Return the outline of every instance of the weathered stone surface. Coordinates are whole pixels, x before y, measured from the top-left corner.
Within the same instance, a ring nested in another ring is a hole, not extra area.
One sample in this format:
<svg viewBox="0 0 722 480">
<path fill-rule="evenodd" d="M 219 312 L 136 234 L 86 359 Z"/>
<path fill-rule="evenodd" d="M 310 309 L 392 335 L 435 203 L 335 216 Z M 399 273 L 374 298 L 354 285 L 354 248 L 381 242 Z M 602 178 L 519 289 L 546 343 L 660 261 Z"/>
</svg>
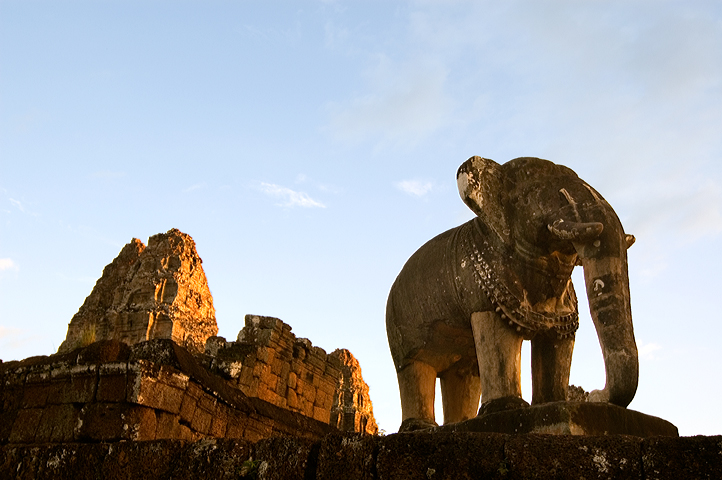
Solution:
<svg viewBox="0 0 722 480">
<path fill-rule="evenodd" d="M 156 414 L 152 409 L 140 407 L 125 403 L 91 403 L 81 409 L 75 426 L 74 437 L 70 438 L 82 442 L 115 442 L 123 440 L 155 440 Z"/>
<path fill-rule="evenodd" d="M 129 346 L 117 341 L 103 341 L 67 354 L 59 354 L 0 364 L 0 420 L 0 443 L 27 444 L 40 443 L 140 441 L 161 439 L 196 440 L 203 437 L 234 438 L 256 441 L 274 436 L 291 435 L 314 440 L 337 430 L 326 422 L 272 404 L 260 398 L 249 398 L 235 384 L 209 371 L 203 365 L 211 361 L 191 354 L 171 340 L 157 339 Z"/>
<path fill-rule="evenodd" d="M 344 431 L 353 431 L 373 434 L 378 431 L 369 394 L 369 387 L 363 380 L 359 363 L 348 350 L 338 350 L 328 355 L 323 349 L 313 346 L 308 339 L 298 338 L 292 333 L 290 326 L 277 318 L 251 315 L 246 315 L 244 328 L 239 332 L 236 342 L 229 342 L 221 337 L 211 337 L 206 344 L 206 353 L 212 360 L 207 363 L 211 371 L 231 381 L 249 397 L 256 397 L 283 409 L 301 414 Z"/>
<path fill-rule="evenodd" d="M 208 438 L 190 444 L 178 452 L 166 478 L 174 480 L 221 479 L 233 480 L 252 477 L 247 475 L 253 471 L 253 463 L 251 459 L 251 444 L 241 440 L 225 440 Z"/>
<path fill-rule="evenodd" d="M 316 461 L 319 447 L 317 443 L 302 439 L 290 437 L 278 437 L 259 441 L 253 447 L 252 455 L 253 461 L 257 462 L 257 478 L 265 480 L 302 480 L 315 477 Z"/>
<path fill-rule="evenodd" d="M 177 462 L 179 453 L 183 451 L 184 442 L 169 440 L 163 441 L 133 442 L 123 442 L 108 444 L 101 444 L 106 448 L 107 453 L 101 464 L 101 475 L 94 478 L 102 478 L 106 480 L 155 479 L 165 478 L 167 473 L 175 462 Z M 68 479 L 73 478 L 68 475 Z"/>
<path fill-rule="evenodd" d="M 505 457 L 504 446 L 508 437 L 504 435 L 463 433 L 440 433 L 412 433 L 391 435 L 380 439 L 377 461 L 377 475 L 379 480 L 404 479 L 424 480 L 445 479 L 472 479 L 481 478 L 495 479 L 507 478 L 505 473 L 508 469 Z"/>
<path fill-rule="evenodd" d="M 588 401 L 589 393 L 581 387 L 573 385 L 569 385 L 568 391 L 567 392 L 567 396 L 566 400 L 572 402 L 584 402 Z"/>
<path fill-rule="evenodd" d="M 103 274 L 70 323 L 66 339 L 59 348 L 59 353 L 69 352 L 76 348 L 86 346 L 98 340 L 119 340 L 128 344 L 132 344 L 156 338 L 170 339 L 194 352 L 203 352 L 206 339 L 218 333 L 213 302 L 199 256 L 192 238 L 176 229 L 164 233 L 150 237 L 146 248 L 139 239 L 134 239 L 122 249 L 117 258 L 103 270 Z"/>
<path fill-rule="evenodd" d="M 338 360 L 338 367 L 341 373 L 341 380 L 335 392 L 331 412 L 331 424 L 343 431 L 368 433 L 373 434 L 377 433 L 378 429 L 373 413 L 372 404 L 369 393 L 369 388 L 363 379 L 361 373 L 361 368 L 357 359 L 347 349 L 337 349 L 329 355 Z"/>
<path fill-rule="evenodd" d="M 103 475 L 103 465 L 107 458 L 108 445 L 94 444 L 60 444 L 28 447 L 11 445 L 0 448 L 0 479 L 33 480 L 37 479 L 80 480 L 94 480 L 100 478 L 108 479 L 113 477 Z"/>
<path fill-rule="evenodd" d="M 103 443 L 71 443 L 51 445 L 0 445 L 0 479 L 68 479 L 158 480 L 163 479 L 188 480 L 202 478 L 268 480 L 272 479 L 343 480 L 528 479 L 576 480 L 612 479 L 616 480 L 717 479 L 722 477 L 722 437 L 641 438 L 618 435 L 604 437 L 473 433 L 426 433 L 391 434 L 387 437 L 347 434 L 333 434 L 317 442 L 290 437 L 280 437 L 251 444 L 242 440 L 204 439 L 193 442 L 174 440 Z"/>
<path fill-rule="evenodd" d="M 624 436 L 584 437 L 584 441 L 579 441 L 579 437 L 561 436 L 550 437 L 546 435 L 515 435 L 507 438 L 504 450 L 506 469 L 509 474 L 503 478 L 532 480 L 567 479 L 571 480 L 583 478 L 587 480 L 604 479 L 642 479 L 641 456 L 642 438 Z"/>
<path fill-rule="evenodd" d="M 511 434 L 530 433 L 565 435 L 632 435 L 641 437 L 660 436 L 678 437 L 678 430 L 674 425 L 662 419 L 632 410 L 605 403 L 571 402 L 557 402 L 486 414 L 460 423 L 441 426 L 434 429 L 440 431 L 467 431 L 507 433 Z"/>
<path fill-rule="evenodd" d="M 643 468 L 646 480 L 669 480 L 686 478 L 693 479 L 717 479 L 722 478 L 722 436 L 696 436 L 683 438 L 653 438 L 646 440 L 643 446 L 642 457 Z"/>
<path fill-rule="evenodd" d="M 380 437 L 361 434 L 350 434 L 334 434 L 326 436 L 321 442 L 319 453 L 316 477 L 319 480 L 334 480 L 342 478 L 346 480 L 360 480 L 372 478 L 376 470 L 375 457 L 376 447 Z"/>
</svg>

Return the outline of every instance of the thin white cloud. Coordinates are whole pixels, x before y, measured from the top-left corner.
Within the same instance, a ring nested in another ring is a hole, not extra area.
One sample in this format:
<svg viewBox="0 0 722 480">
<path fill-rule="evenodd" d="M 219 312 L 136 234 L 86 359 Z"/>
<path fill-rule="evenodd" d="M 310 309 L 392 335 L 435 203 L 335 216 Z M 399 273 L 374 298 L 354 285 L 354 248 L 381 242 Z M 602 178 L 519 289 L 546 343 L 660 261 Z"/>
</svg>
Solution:
<svg viewBox="0 0 722 480">
<path fill-rule="evenodd" d="M 639 357 L 649 360 L 653 360 L 657 359 L 655 352 L 659 351 L 663 348 L 659 345 L 654 343 L 650 343 L 646 344 L 640 343 L 638 346 L 638 351 Z"/>
<path fill-rule="evenodd" d="M 295 191 L 286 187 L 274 184 L 265 183 L 261 183 L 260 188 L 264 193 L 272 197 L 280 198 L 281 202 L 278 206 L 289 207 L 320 208 L 326 208 L 324 204 L 313 199 L 309 195 L 304 192 Z"/>
<path fill-rule="evenodd" d="M 94 178 L 105 179 L 112 179 L 121 178 L 126 176 L 126 172 L 110 171 L 96 171 L 98 172 L 90 173 L 90 177 Z"/>
<path fill-rule="evenodd" d="M 9 200 L 11 204 L 22 212 L 25 213 L 25 210 L 21 202 L 18 200 L 11 198 L 9 198 Z"/>
<path fill-rule="evenodd" d="M 0 271 L 7 270 L 18 270 L 18 266 L 17 265 L 12 259 L 8 258 L 0 258 Z"/>
<path fill-rule="evenodd" d="M 198 183 L 190 186 L 183 190 L 184 193 L 188 193 L 197 190 L 205 188 L 208 185 L 204 182 L 200 183 Z"/>
<path fill-rule="evenodd" d="M 7 327 L 0 325 L 0 350 L 6 354 L 16 349 L 32 344 L 36 345 L 40 343 L 41 337 L 27 330 L 20 329 L 11 327 Z M 8 356 L 4 359 L 7 360 Z"/>
<path fill-rule="evenodd" d="M 421 197 L 427 194 L 433 190 L 433 186 L 432 182 L 419 180 L 403 180 L 395 183 L 396 188 L 405 193 L 415 196 Z"/>
<path fill-rule="evenodd" d="M 7 327 L 0 325 L 0 339 L 6 339 L 19 334 L 21 331 L 20 329 Z"/>
</svg>

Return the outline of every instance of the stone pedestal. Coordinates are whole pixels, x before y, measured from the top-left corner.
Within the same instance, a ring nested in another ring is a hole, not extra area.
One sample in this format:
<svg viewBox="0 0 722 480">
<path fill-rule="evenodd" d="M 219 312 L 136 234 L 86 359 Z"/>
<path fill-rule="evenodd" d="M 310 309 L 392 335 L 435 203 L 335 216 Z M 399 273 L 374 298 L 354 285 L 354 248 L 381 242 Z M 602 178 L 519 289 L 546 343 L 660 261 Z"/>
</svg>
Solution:
<svg viewBox="0 0 722 480">
<path fill-rule="evenodd" d="M 462 422 L 442 426 L 433 430 L 444 431 L 492 432 L 511 434 L 524 434 L 529 433 L 567 435 L 613 435 L 618 434 L 642 437 L 663 436 L 679 437 L 678 429 L 668 421 L 632 410 L 605 403 L 567 402 L 557 402 L 487 414 Z"/>
</svg>

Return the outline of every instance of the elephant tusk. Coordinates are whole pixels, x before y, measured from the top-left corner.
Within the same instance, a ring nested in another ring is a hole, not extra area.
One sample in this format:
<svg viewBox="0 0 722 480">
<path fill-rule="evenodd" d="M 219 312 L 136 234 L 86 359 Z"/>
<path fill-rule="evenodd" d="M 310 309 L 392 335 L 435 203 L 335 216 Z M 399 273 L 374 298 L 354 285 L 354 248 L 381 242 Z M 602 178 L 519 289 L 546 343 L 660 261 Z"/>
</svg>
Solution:
<svg viewBox="0 0 722 480">
<path fill-rule="evenodd" d="M 625 237 L 627 249 L 631 247 L 636 241 L 636 240 L 635 236 L 630 234 L 626 234 Z"/>
<path fill-rule="evenodd" d="M 547 226 L 550 232 L 556 237 L 562 240 L 568 240 L 581 242 L 585 242 L 597 238 L 601 233 L 603 229 L 603 224 L 596 222 L 583 223 L 579 222 L 566 222 L 562 219 L 558 219 Z"/>
</svg>

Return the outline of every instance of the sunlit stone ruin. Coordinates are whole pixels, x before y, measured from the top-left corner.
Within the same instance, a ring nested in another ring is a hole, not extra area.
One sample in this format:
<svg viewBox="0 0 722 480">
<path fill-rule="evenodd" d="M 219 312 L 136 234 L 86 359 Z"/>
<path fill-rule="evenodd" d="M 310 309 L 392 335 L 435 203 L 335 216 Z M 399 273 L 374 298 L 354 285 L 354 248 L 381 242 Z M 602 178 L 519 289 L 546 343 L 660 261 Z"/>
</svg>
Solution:
<svg viewBox="0 0 722 480">
<path fill-rule="evenodd" d="M 8 411 L 15 420 L 4 425 L 8 442 L 17 443 L 175 439 L 194 440 L 205 437 L 240 438 L 255 441 L 283 433 L 314 439 L 335 429 L 375 434 L 377 430 L 368 389 L 357 360 L 345 349 L 329 354 L 306 339 L 295 337 L 289 325 L 276 318 L 247 315 L 246 324 L 233 343 L 218 336 L 212 297 L 193 238 L 175 229 L 150 237 L 147 247 L 134 238 L 107 267 L 68 328 L 68 334 L 57 355 L 4 364 L 5 383 L 24 400 Z"/>
<path fill-rule="evenodd" d="M 176 229 L 150 237 L 147 248 L 140 240 L 133 238 L 104 270 L 92 291 L 69 324 L 67 336 L 57 353 L 66 353 L 100 340 L 117 340 L 131 345 L 136 343 L 159 338 L 170 339 L 194 353 L 203 353 L 206 338 L 216 335 L 218 331 L 213 302 L 201 261 L 192 238 Z"/>
<path fill-rule="evenodd" d="M 357 359 L 345 348 L 328 353 L 307 339 L 295 337 L 289 325 L 274 317 L 248 315 L 235 341 L 218 336 L 213 299 L 192 237 L 175 229 L 150 237 L 147 246 L 134 238 L 107 267 L 69 325 L 67 335 L 56 354 L 0 363 L 0 479 L 97 479 L 194 479 L 198 478 L 317 479 L 585 478 L 655 479 L 716 478 L 714 472 L 722 472 L 721 437 L 680 438 L 671 423 L 644 418 L 626 415 L 626 422 L 642 422 L 643 426 L 624 425 L 625 436 L 603 427 L 614 423 L 618 410 L 595 408 L 582 388 L 571 388 L 567 400 L 542 413 L 527 407 L 525 415 L 511 417 L 503 411 L 472 420 L 430 428 L 423 424 L 414 432 L 385 435 L 375 422 L 371 399 Z M 540 416 L 565 427 L 547 431 L 557 435 L 530 435 Z"/>
</svg>

